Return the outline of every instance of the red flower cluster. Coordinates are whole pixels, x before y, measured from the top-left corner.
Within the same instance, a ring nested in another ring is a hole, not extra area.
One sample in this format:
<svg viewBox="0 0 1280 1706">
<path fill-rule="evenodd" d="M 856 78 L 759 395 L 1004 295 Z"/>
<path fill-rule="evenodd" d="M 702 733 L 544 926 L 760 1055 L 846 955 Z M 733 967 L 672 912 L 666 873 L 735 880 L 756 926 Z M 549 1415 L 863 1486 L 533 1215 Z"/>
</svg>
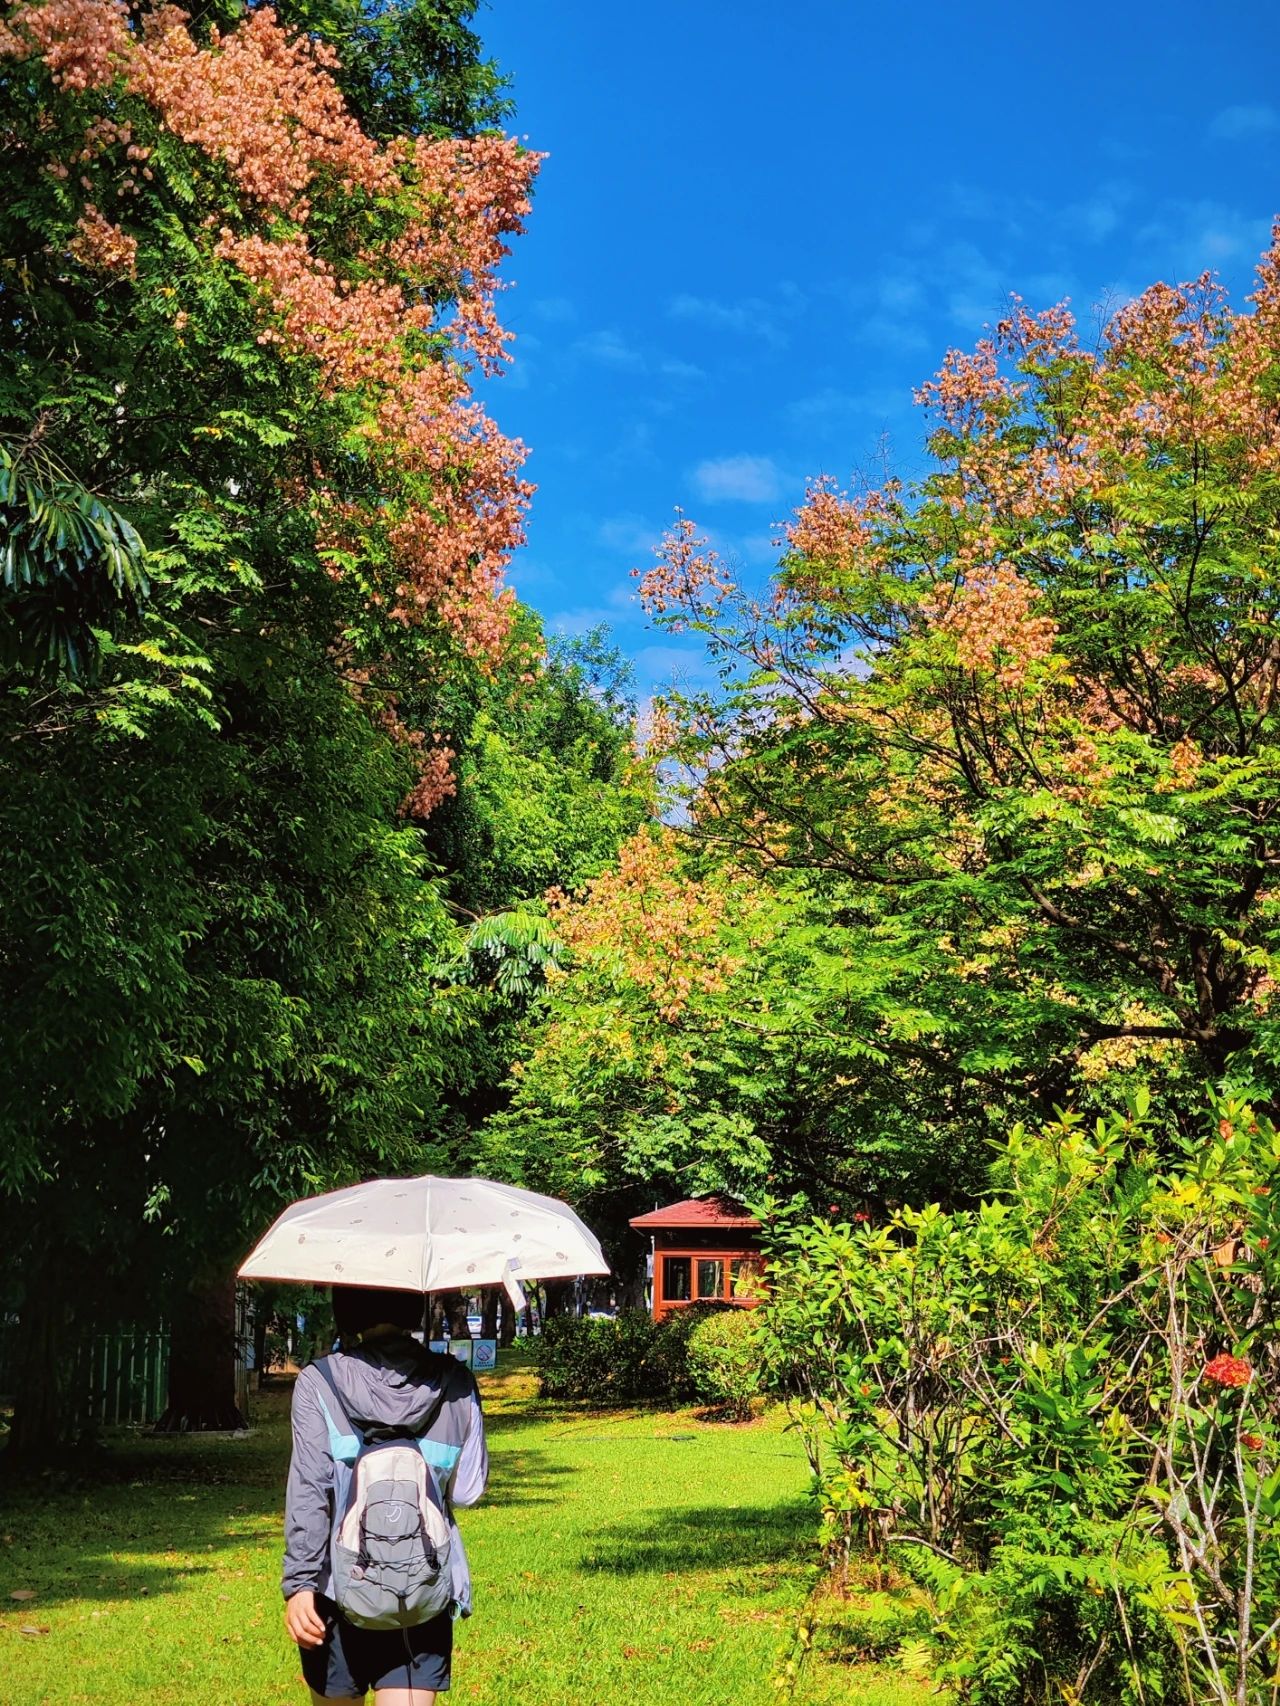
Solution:
<svg viewBox="0 0 1280 1706">
<path fill-rule="evenodd" d="M 1221 1352 L 1207 1363 L 1202 1372 L 1204 1378 L 1223 1387 L 1242 1388 L 1248 1385 L 1252 1377 L 1252 1367 L 1248 1360 Z"/>
</svg>

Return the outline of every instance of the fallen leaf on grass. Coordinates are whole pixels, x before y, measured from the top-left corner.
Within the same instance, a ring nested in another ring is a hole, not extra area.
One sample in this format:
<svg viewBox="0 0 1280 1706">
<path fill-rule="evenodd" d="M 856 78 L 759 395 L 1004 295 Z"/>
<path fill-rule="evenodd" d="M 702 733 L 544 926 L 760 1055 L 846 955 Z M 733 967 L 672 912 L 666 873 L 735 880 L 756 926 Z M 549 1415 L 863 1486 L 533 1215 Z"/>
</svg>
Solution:
<svg viewBox="0 0 1280 1706">
<path fill-rule="evenodd" d="M 36 1591 L 28 1588 L 20 1588 L 11 1592 L 9 1596 L 12 1599 L 18 1601 L 30 1601 L 37 1597 Z"/>
<path fill-rule="evenodd" d="M 38 1636 L 47 1635 L 50 1631 L 49 1626 L 21 1625 L 19 1631 L 22 1635 L 29 1636 Z"/>
</svg>

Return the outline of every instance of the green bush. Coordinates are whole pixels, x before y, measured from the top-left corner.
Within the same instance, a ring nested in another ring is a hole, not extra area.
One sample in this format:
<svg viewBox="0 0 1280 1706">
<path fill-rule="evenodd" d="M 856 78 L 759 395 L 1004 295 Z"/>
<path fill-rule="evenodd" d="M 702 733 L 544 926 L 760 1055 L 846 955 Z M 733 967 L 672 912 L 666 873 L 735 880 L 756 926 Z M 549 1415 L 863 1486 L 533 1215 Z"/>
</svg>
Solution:
<svg viewBox="0 0 1280 1706">
<path fill-rule="evenodd" d="M 815 1470 L 829 1558 L 838 1570 L 856 1552 L 896 1566 L 915 1581 L 919 1616 L 902 1658 L 974 1706 L 1272 1706 L 1280 1624 L 1280 1274 L 1280 1133 L 1242 1100 L 1220 1099 L 1190 1135 L 1154 1119 L 1144 1094 L 1091 1130 L 1069 1114 L 1040 1131 L 1013 1129 L 993 1170 L 990 1195 L 971 1209 L 900 1208 L 879 1225 L 843 1225 L 783 1216 L 761 1320 L 765 1377 L 786 1393 Z"/>
<path fill-rule="evenodd" d="M 554 1317 L 547 1321 L 535 1347 L 541 1396 L 566 1400 L 584 1400 L 603 1405 L 639 1401 L 685 1401 L 696 1396 L 688 1367 L 688 1344 L 695 1326 L 720 1310 L 695 1304 L 657 1325 L 646 1311 L 623 1311 L 614 1319 Z"/>
<path fill-rule="evenodd" d="M 751 1414 L 751 1400 L 760 1390 L 759 1365 L 760 1361 L 759 1330 L 750 1309 L 735 1308 L 705 1315 L 694 1323 L 688 1337 L 687 1362 L 689 1380 L 695 1396 L 704 1403 L 722 1408 L 735 1418 L 744 1419 Z"/>
</svg>

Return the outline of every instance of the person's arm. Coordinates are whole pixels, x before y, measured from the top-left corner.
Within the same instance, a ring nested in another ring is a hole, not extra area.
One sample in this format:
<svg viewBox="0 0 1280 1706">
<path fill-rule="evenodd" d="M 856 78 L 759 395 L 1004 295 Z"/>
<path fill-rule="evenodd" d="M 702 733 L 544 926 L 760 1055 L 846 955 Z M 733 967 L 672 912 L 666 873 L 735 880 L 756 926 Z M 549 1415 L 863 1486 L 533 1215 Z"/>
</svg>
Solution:
<svg viewBox="0 0 1280 1706">
<path fill-rule="evenodd" d="M 292 1452 L 286 1491 L 285 1544 L 282 1589 L 286 1602 L 285 1621 L 290 1637 L 301 1646 L 312 1647 L 322 1642 L 326 1627 L 314 1608 L 315 1596 L 327 1574 L 331 1524 L 329 1502 L 332 1465 L 329 1455 L 327 1430 L 314 1385 L 315 1377 L 304 1370 L 295 1384 L 292 1402 Z"/>
<path fill-rule="evenodd" d="M 470 1394 L 470 1413 L 467 1430 L 459 1457 L 449 1477 L 446 1492 L 451 1505 L 461 1507 L 473 1506 L 481 1497 L 486 1487 L 488 1474 L 488 1457 L 481 1403 L 473 1379 Z"/>
</svg>

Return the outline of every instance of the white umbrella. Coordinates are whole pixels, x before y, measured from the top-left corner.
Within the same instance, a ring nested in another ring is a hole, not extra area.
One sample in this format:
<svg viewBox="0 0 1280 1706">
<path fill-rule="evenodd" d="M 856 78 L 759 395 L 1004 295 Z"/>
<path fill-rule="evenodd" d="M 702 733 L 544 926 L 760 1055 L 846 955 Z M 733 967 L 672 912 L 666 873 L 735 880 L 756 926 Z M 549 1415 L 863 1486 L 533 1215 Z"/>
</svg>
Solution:
<svg viewBox="0 0 1280 1706">
<path fill-rule="evenodd" d="M 377 1286 L 425 1292 L 504 1284 L 518 1308 L 524 1303 L 519 1281 L 610 1273 L 598 1241 L 574 1211 L 558 1199 L 484 1179 L 452 1179 L 429 1175 L 416 1178 L 376 1180 L 295 1202 L 281 1214 L 238 1271 L 242 1278 L 322 1284 Z"/>
</svg>

